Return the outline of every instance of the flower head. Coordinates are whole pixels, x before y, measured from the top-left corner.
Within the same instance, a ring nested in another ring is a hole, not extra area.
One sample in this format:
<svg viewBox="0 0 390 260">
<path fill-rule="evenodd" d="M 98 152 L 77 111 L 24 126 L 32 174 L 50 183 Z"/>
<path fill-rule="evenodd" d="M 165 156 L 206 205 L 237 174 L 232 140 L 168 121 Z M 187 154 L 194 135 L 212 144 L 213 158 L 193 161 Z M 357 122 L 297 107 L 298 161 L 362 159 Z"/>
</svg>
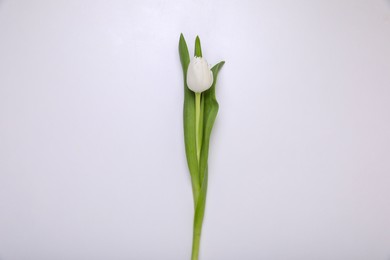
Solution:
<svg viewBox="0 0 390 260">
<path fill-rule="evenodd" d="M 200 57 L 194 57 L 190 62 L 188 67 L 187 74 L 187 84 L 189 89 L 196 93 L 200 93 L 208 89 L 212 86 L 213 80 L 213 74 L 209 67 L 208 63 L 207 62 L 204 58 Z"/>
</svg>

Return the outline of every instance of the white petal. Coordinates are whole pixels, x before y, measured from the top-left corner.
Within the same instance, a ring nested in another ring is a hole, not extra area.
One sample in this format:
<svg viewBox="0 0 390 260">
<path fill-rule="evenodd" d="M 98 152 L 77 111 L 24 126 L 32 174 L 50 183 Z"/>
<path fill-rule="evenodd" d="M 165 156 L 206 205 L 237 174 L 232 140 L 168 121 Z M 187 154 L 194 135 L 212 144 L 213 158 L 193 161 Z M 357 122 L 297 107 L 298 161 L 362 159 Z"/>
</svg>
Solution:
<svg viewBox="0 0 390 260">
<path fill-rule="evenodd" d="M 187 72 L 187 84 L 189 88 L 190 89 L 195 92 L 198 93 L 202 92 L 210 88 L 213 82 L 213 78 L 212 71 L 211 71 L 207 62 L 204 58 L 200 57 L 194 57 L 190 62 Z"/>
</svg>

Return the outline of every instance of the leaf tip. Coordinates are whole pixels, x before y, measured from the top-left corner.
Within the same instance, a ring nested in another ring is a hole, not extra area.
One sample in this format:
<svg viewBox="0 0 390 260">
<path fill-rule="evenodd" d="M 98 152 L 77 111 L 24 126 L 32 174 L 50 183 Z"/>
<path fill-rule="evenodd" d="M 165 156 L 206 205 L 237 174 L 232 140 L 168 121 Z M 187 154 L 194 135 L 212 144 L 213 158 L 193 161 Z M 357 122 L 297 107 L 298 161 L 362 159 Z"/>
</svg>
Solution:
<svg viewBox="0 0 390 260">
<path fill-rule="evenodd" d="M 222 68 L 225 63 L 225 61 L 222 61 L 218 63 L 219 70 L 221 68 Z"/>
<path fill-rule="evenodd" d="M 181 48 L 185 48 L 183 47 L 187 48 L 185 39 L 183 33 L 180 34 L 179 45 L 179 49 Z"/>
<path fill-rule="evenodd" d="M 200 40 L 199 36 L 197 34 L 195 41 L 195 49 L 194 56 L 198 57 L 202 57 L 201 43 Z"/>
</svg>

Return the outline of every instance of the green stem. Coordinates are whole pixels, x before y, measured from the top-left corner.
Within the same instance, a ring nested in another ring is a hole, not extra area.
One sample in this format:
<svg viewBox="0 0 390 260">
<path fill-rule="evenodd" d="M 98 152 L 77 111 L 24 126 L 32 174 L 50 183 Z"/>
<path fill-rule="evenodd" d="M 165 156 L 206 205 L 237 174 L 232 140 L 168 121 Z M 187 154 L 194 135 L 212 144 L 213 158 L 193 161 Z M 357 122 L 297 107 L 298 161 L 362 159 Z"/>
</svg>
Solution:
<svg viewBox="0 0 390 260">
<path fill-rule="evenodd" d="M 200 169 L 198 168 L 199 172 L 198 176 L 199 178 L 200 190 L 198 194 L 194 199 L 195 210 L 194 219 L 193 234 L 192 255 L 191 260 L 198 260 L 199 256 L 200 241 L 205 207 L 205 200 L 207 185 L 207 177 L 201 179 Z M 200 159 L 203 137 L 203 124 L 204 104 L 204 100 L 201 93 L 195 93 L 195 119 L 196 151 L 197 155 L 198 167 L 200 167 Z"/>
<path fill-rule="evenodd" d="M 199 255 L 200 241 L 201 234 L 200 229 L 198 233 L 194 228 L 193 238 L 192 253 L 191 260 L 197 260 L 199 259 Z"/>
<path fill-rule="evenodd" d="M 200 131 L 201 129 L 199 128 L 200 124 L 201 110 L 201 93 L 195 93 L 195 101 L 196 127 L 196 138 L 197 154 L 198 164 L 199 164 L 201 148 L 201 142 Z"/>
<path fill-rule="evenodd" d="M 207 192 L 208 178 L 208 171 L 207 166 L 206 166 L 204 178 L 202 182 L 201 190 L 198 197 L 195 208 L 193 231 L 192 257 L 190 258 L 193 260 L 198 260 L 199 256 L 199 254 L 201 235 L 203 222 L 205 210 Z"/>
</svg>

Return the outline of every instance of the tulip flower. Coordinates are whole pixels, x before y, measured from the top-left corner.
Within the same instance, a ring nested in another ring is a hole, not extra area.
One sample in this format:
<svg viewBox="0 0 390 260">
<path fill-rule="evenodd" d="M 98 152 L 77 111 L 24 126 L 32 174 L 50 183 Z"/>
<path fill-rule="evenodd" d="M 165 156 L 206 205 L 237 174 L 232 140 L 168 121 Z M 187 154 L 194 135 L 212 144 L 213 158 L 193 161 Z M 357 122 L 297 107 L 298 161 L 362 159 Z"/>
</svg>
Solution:
<svg viewBox="0 0 390 260">
<path fill-rule="evenodd" d="M 190 62 L 188 67 L 187 74 L 187 84 L 189 89 L 196 93 L 200 93 L 210 88 L 213 82 L 213 74 L 209 67 L 208 63 L 207 62 L 204 58 L 195 56 Z"/>
<path fill-rule="evenodd" d="M 187 45 L 182 34 L 179 43 L 179 53 L 183 71 L 184 83 L 184 111 L 183 109 L 184 136 L 186 156 L 191 179 L 194 203 L 194 212 L 193 239 L 191 260 L 198 260 L 199 256 L 200 240 L 205 209 L 207 191 L 208 175 L 208 159 L 210 135 L 217 115 L 219 106 L 215 96 L 215 87 L 218 74 L 224 62 L 220 62 L 210 69 L 208 63 L 202 56 L 201 47 L 199 37 L 196 37 L 194 58 L 190 61 Z"/>
</svg>

